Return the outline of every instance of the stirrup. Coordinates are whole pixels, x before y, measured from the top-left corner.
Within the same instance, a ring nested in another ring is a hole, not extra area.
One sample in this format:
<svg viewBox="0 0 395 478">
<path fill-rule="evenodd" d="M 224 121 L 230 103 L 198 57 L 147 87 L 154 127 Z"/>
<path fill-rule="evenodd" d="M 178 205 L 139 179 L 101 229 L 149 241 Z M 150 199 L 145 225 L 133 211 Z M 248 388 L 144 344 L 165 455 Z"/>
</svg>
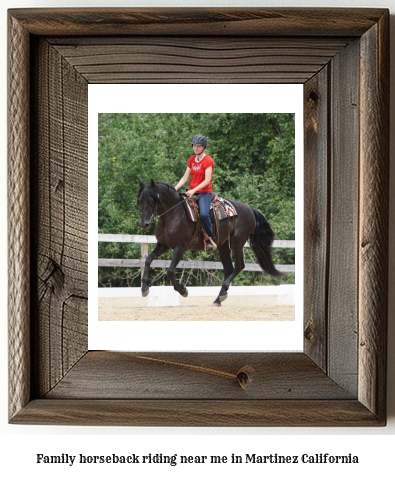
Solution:
<svg viewBox="0 0 395 478">
<path fill-rule="evenodd" d="M 205 252 L 210 253 L 212 253 L 216 252 L 217 248 L 217 246 L 215 242 L 209 237 L 207 241 L 205 241 Z M 211 244 L 207 244 L 208 240 L 210 243 Z"/>
</svg>

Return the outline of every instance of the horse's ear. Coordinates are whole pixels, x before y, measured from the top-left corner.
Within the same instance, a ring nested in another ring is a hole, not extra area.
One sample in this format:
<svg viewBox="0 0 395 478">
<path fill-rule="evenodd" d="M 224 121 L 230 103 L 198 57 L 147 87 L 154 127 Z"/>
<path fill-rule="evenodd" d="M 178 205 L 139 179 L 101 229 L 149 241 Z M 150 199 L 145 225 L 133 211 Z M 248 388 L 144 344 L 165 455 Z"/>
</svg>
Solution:
<svg viewBox="0 0 395 478">
<path fill-rule="evenodd" d="M 139 187 L 141 191 L 144 187 L 145 186 L 143 182 L 139 179 L 138 178 L 139 183 Z"/>
<path fill-rule="evenodd" d="M 150 182 L 151 187 L 154 187 L 152 188 L 156 187 L 155 182 L 155 181 L 151 179 Z"/>
</svg>

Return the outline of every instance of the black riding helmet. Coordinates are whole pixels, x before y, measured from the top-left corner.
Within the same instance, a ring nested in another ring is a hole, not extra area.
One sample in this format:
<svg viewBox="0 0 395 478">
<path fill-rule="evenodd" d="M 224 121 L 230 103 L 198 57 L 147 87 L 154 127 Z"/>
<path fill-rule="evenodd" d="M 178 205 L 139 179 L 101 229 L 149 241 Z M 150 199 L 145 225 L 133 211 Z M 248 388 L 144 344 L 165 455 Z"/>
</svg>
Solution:
<svg viewBox="0 0 395 478">
<path fill-rule="evenodd" d="M 207 147 L 207 139 L 204 135 L 198 134 L 199 135 L 195 135 L 192 141 L 192 145 L 201 145 L 205 147 Z"/>
</svg>

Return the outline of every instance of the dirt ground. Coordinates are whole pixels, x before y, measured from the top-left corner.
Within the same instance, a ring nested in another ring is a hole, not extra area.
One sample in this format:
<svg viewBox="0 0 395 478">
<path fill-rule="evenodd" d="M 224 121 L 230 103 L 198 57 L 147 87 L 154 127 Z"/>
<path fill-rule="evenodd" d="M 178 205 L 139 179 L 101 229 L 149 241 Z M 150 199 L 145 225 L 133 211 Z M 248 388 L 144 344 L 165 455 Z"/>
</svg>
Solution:
<svg viewBox="0 0 395 478">
<path fill-rule="evenodd" d="M 171 307 L 148 307 L 148 298 L 99 298 L 98 313 L 100 321 L 202 321 L 206 320 L 215 321 L 295 321 L 295 307 L 288 305 L 277 305 L 277 296 L 229 296 L 220 306 L 213 305 L 214 297 L 194 297 L 180 298 L 180 305 Z"/>
</svg>

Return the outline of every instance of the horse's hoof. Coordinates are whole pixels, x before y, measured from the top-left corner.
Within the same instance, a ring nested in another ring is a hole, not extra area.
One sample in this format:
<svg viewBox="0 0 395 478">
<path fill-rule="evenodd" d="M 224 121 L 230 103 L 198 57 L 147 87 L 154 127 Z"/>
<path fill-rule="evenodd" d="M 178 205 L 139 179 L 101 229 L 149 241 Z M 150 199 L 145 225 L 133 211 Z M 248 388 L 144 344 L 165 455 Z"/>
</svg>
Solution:
<svg viewBox="0 0 395 478">
<path fill-rule="evenodd" d="M 217 306 L 221 306 L 221 303 L 218 298 L 213 302 L 213 305 Z"/>
<path fill-rule="evenodd" d="M 188 291 L 186 288 L 185 291 L 181 293 L 182 297 L 186 298 L 187 296 L 188 298 Z"/>
<path fill-rule="evenodd" d="M 225 294 L 219 295 L 219 299 L 221 303 L 222 302 L 226 299 L 227 299 L 228 294 L 227 293 Z"/>
<path fill-rule="evenodd" d="M 149 294 L 149 289 L 145 290 L 142 290 L 142 297 L 147 297 Z"/>
</svg>

